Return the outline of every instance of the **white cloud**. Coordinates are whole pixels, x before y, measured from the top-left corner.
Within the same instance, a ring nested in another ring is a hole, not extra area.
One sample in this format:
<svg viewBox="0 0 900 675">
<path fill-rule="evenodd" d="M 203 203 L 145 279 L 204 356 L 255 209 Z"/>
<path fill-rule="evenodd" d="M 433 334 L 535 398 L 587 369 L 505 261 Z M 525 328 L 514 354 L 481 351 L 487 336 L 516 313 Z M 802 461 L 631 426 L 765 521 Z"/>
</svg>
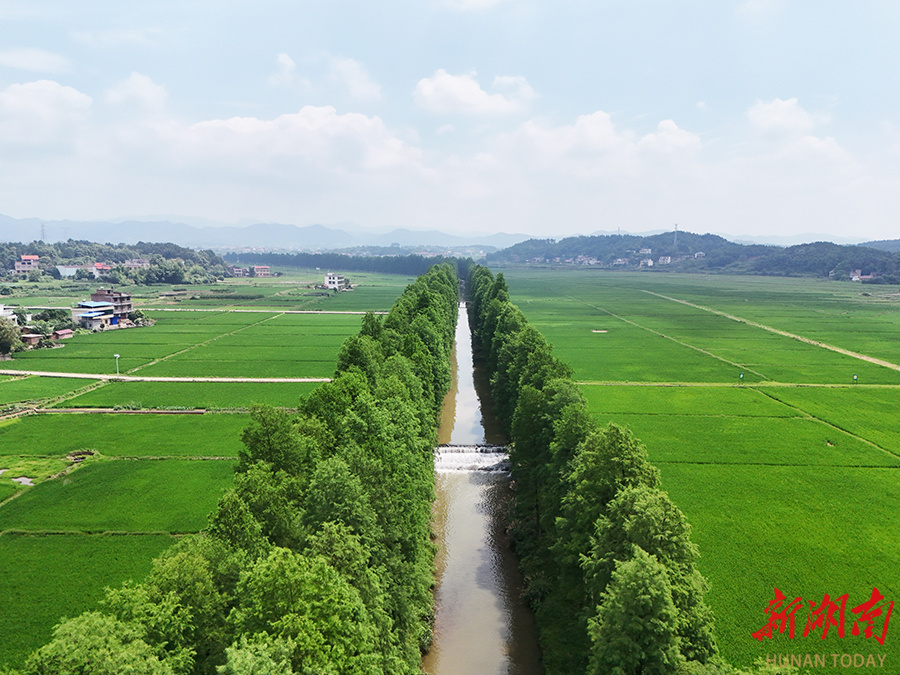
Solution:
<svg viewBox="0 0 900 675">
<path fill-rule="evenodd" d="M 228 157 L 237 167 L 243 163 L 277 172 L 285 166 L 303 166 L 316 171 L 356 172 L 415 165 L 419 156 L 418 150 L 408 145 L 390 132 L 379 118 L 356 113 L 338 114 L 332 106 L 305 106 L 299 112 L 280 116 L 272 120 L 244 117 L 200 122 L 180 131 L 181 136 L 174 147 L 183 147 L 191 153 L 195 161 L 216 161 Z"/>
<path fill-rule="evenodd" d="M 164 106 L 167 98 L 167 93 L 164 87 L 153 82 L 151 78 L 133 71 L 127 79 L 108 90 L 105 96 L 105 102 L 116 105 L 134 103 L 149 109 L 159 109 Z"/>
<path fill-rule="evenodd" d="M 295 82 L 295 77 L 296 65 L 292 58 L 286 53 L 280 53 L 276 59 L 277 70 L 267 78 L 269 84 L 275 87 L 287 87 L 291 85 Z"/>
<path fill-rule="evenodd" d="M 17 49 L 8 49 L 0 52 L 0 65 L 7 67 L 34 72 L 55 74 L 68 71 L 70 67 L 69 61 L 63 56 L 42 49 L 30 48 L 19 48 Z"/>
<path fill-rule="evenodd" d="M 382 98 L 380 85 L 371 78 L 364 67 L 358 62 L 353 59 L 336 57 L 331 59 L 330 78 L 345 86 L 353 98 L 360 101 L 377 101 Z"/>
<path fill-rule="evenodd" d="M 826 122 L 826 118 L 813 116 L 800 106 L 797 97 L 785 100 L 777 98 L 767 103 L 759 101 L 751 107 L 747 113 L 752 126 L 765 137 L 775 139 L 796 136 L 800 136 L 810 133 L 816 125 Z"/>
<path fill-rule="evenodd" d="M 414 94 L 416 104 L 427 111 L 442 114 L 457 113 L 479 115 L 501 115 L 522 112 L 535 97 L 535 93 L 524 77 L 499 76 L 494 79 L 493 86 L 497 93 L 487 93 L 477 82 L 475 73 L 459 75 L 452 75 L 440 68 L 432 77 L 421 79 L 417 84 Z"/>
<path fill-rule="evenodd" d="M 657 132 L 648 134 L 641 138 L 638 144 L 638 148 L 669 154 L 684 151 L 692 151 L 700 148 L 700 139 L 697 135 L 679 128 L 673 120 L 664 120 L 658 123 Z"/>
<path fill-rule="evenodd" d="M 88 117 L 92 104 L 92 98 L 72 88 L 47 79 L 23 84 L 12 84 L 0 93 L 0 142 L 18 145 L 64 142 L 71 139 L 70 134 Z"/>
</svg>

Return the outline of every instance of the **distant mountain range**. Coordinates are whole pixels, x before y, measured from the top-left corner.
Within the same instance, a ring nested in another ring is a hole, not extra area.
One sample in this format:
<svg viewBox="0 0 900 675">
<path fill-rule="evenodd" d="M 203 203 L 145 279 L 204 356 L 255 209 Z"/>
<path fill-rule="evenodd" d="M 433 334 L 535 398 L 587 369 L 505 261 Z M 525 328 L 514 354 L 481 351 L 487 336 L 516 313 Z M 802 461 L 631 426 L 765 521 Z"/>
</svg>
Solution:
<svg viewBox="0 0 900 675">
<path fill-rule="evenodd" d="M 17 219 L 0 214 L 0 241 L 23 242 L 46 239 L 47 244 L 71 239 L 105 243 L 170 242 L 184 247 L 221 250 L 276 249 L 313 252 L 358 246 L 444 248 L 450 248 L 476 245 L 500 250 L 530 238 L 526 234 L 461 235 L 449 234 L 435 230 L 421 231 L 398 229 L 385 233 L 379 233 L 331 228 L 321 225 L 300 226 L 271 223 L 262 223 L 245 226 L 212 226 L 198 227 L 179 222 L 130 220 L 118 222 L 78 221 L 45 221 L 33 218 Z"/>
</svg>

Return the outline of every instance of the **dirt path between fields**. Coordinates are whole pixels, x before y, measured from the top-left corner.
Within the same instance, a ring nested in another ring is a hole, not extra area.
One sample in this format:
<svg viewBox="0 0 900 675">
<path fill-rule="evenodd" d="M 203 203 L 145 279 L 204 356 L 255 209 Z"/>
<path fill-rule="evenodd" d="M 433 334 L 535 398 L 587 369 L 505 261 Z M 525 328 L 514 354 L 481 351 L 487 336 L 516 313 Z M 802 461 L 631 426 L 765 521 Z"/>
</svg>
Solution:
<svg viewBox="0 0 900 675">
<path fill-rule="evenodd" d="M 61 372 L 0 369 L 0 375 L 22 376 L 31 375 L 47 377 L 85 379 L 120 382 L 146 381 L 155 382 L 221 382 L 276 383 L 322 383 L 331 382 L 333 378 L 268 378 L 212 377 L 170 377 L 140 376 L 105 374 L 71 373 Z"/>
<path fill-rule="evenodd" d="M 168 308 L 160 307 L 138 306 L 143 311 L 166 312 L 215 312 L 220 313 L 224 312 L 243 313 L 291 314 L 328 315 L 364 315 L 371 312 L 363 311 L 343 311 L 321 310 L 293 310 L 271 309 L 234 309 L 225 307 L 219 308 Z M 375 315 L 387 315 L 388 311 L 370 311 Z"/>
<path fill-rule="evenodd" d="M 717 315 L 776 334 L 851 357 L 860 360 L 891 369 L 900 371 L 900 365 L 880 359 L 791 333 L 740 317 L 707 307 L 647 290 L 642 291 L 654 296 L 688 306 Z"/>
</svg>

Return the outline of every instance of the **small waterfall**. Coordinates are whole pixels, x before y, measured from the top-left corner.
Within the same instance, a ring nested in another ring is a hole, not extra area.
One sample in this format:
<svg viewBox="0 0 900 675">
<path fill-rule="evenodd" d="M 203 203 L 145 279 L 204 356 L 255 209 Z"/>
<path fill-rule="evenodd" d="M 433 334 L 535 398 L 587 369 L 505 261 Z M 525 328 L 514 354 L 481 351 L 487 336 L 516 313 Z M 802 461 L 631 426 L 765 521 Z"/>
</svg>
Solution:
<svg viewBox="0 0 900 675">
<path fill-rule="evenodd" d="M 492 472 L 509 472 L 509 460 L 505 445 L 501 446 L 485 444 L 475 445 L 463 445 L 445 444 L 437 447 L 435 451 L 435 472 L 471 472 L 475 471 Z"/>
</svg>

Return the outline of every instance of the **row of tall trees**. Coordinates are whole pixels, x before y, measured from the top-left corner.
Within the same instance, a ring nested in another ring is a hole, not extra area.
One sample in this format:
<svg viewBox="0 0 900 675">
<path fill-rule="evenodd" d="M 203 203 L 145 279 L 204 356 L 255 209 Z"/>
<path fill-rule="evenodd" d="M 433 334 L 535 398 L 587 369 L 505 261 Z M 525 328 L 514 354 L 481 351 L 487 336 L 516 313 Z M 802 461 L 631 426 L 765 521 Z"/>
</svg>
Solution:
<svg viewBox="0 0 900 675">
<path fill-rule="evenodd" d="M 245 429 L 234 485 L 220 500 L 205 532 L 185 538 L 156 561 L 148 579 L 109 592 L 102 612 L 90 612 L 59 624 L 51 642 L 32 655 L 21 673 L 119 673 L 255 675 L 281 673 L 368 675 L 419 673 L 420 653 L 430 645 L 434 547 L 430 538 L 431 504 L 434 496 L 433 453 L 441 404 L 451 381 L 450 359 L 457 313 L 458 275 L 449 265 L 439 265 L 409 286 L 384 319 L 367 314 L 359 334 L 347 340 L 340 351 L 335 379 L 302 400 L 297 413 L 269 407 L 253 407 L 251 424 Z"/>
<path fill-rule="evenodd" d="M 602 428 L 588 413 L 585 400 L 572 380 L 570 368 L 552 355 L 551 347 L 512 302 L 502 273 L 495 276 L 485 267 L 471 265 L 466 278 L 475 353 L 488 372 L 495 411 L 511 439 L 510 457 L 515 496 L 510 530 L 526 580 L 526 594 L 536 614 L 547 675 L 599 674 L 734 673 L 718 656 L 711 611 L 703 599 L 707 584 L 695 566 L 698 556 L 685 517 L 660 486 L 660 473 L 648 460 L 646 449 L 627 429 L 613 424 Z"/>
</svg>

